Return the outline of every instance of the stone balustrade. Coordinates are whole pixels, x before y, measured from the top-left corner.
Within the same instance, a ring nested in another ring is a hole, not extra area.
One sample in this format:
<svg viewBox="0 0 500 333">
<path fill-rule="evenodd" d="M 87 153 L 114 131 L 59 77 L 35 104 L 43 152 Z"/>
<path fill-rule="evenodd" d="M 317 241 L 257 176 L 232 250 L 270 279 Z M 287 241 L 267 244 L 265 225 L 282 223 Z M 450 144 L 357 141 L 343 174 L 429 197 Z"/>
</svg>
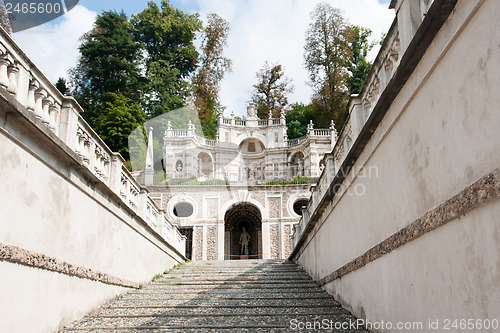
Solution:
<svg viewBox="0 0 500 333">
<path fill-rule="evenodd" d="M 297 243 L 310 220 L 321 203 L 335 176 L 343 176 L 350 171 L 340 169 L 363 128 L 369 119 L 382 94 L 395 74 L 403 56 L 418 28 L 434 0 L 392 0 L 390 7 L 396 10 L 396 17 L 387 34 L 359 95 L 352 95 L 348 105 L 349 115 L 331 153 L 325 156 L 324 168 L 305 211 L 298 225 L 294 228 L 293 243 Z M 313 133 L 322 133 L 323 130 L 314 129 Z"/>
<path fill-rule="evenodd" d="M 0 87 L 4 88 L 19 103 L 18 108 L 24 108 L 37 120 L 72 150 L 81 160 L 83 165 L 101 182 L 107 186 L 118 195 L 129 209 L 137 214 L 151 227 L 155 229 L 165 237 L 165 233 L 159 231 L 168 229 L 171 234 L 167 236 L 172 240 L 172 245 L 182 254 L 185 250 L 184 246 L 185 238 L 166 219 L 159 211 L 155 204 L 147 194 L 142 207 L 139 198 L 144 191 L 127 169 L 123 165 L 123 159 L 116 156 L 86 122 L 80 115 L 84 111 L 73 97 L 63 96 L 57 89 L 31 61 L 4 30 L 0 28 Z M 188 131 L 180 131 L 175 135 L 180 135 Z M 161 222 L 154 216 L 162 216 Z M 162 229 L 162 224 L 171 227 Z"/>
</svg>

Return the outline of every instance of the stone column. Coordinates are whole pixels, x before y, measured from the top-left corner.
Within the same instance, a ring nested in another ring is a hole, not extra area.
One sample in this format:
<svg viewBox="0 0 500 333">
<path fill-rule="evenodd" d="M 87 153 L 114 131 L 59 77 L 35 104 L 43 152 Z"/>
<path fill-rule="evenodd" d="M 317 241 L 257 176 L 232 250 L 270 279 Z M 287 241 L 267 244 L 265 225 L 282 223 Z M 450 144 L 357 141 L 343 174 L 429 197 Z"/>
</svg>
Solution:
<svg viewBox="0 0 500 333">
<path fill-rule="evenodd" d="M 225 226 L 224 221 L 218 221 L 217 224 L 217 260 L 224 260 L 225 244 Z"/>
<path fill-rule="evenodd" d="M 202 242 L 202 260 L 207 260 L 207 251 L 206 253 L 207 247 L 207 226 L 205 225 L 203 225 Z"/>
<path fill-rule="evenodd" d="M 271 255 L 270 254 L 271 250 L 270 243 L 270 227 L 269 223 L 265 222 L 262 222 L 262 247 L 263 259 L 271 259 Z"/>
</svg>

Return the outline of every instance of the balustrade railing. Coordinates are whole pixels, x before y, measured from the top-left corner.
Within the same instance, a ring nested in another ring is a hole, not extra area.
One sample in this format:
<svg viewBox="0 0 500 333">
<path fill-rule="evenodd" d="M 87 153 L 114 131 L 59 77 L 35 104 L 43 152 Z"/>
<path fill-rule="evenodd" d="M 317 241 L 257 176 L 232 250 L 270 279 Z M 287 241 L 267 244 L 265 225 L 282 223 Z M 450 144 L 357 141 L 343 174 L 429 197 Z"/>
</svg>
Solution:
<svg viewBox="0 0 500 333">
<path fill-rule="evenodd" d="M 326 195 L 335 176 L 339 172 L 347 172 L 347 170 L 340 170 L 338 166 L 341 166 L 378 101 L 382 93 L 386 88 L 399 66 L 401 59 L 416 31 L 415 26 L 408 20 L 402 19 L 406 15 L 416 17 L 421 16 L 420 20 L 424 19 L 426 13 L 432 4 L 433 0 L 418 0 L 418 6 L 404 6 L 404 2 L 417 0 L 395 0 L 390 5 L 398 10 L 399 19 L 394 21 L 385 38 L 381 48 L 366 79 L 359 95 L 353 95 L 349 104 L 349 116 L 336 142 L 332 152 L 326 155 L 326 163 L 308 204 L 299 223 L 294 227 L 293 244 L 297 243 L 306 227 L 324 196 Z M 328 130 L 314 129 L 313 135 L 327 136 L 332 134 Z M 295 139 L 288 141 L 289 146 L 300 144 L 300 140 Z M 419 10 L 419 13 L 406 13 L 413 10 Z"/>
<path fill-rule="evenodd" d="M 92 174 L 111 189 L 127 206 L 155 229 L 160 230 L 163 225 L 169 225 L 172 242 L 172 246 L 183 254 L 185 250 L 184 246 L 185 238 L 164 217 L 151 199 L 123 165 L 123 159 L 117 158 L 101 139 L 83 119 L 79 114 L 83 111 L 79 104 L 71 97 L 63 96 L 35 65 L 31 61 L 4 30 L 0 27 L 0 87 L 17 100 L 19 112 L 23 112 L 23 107 L 27 118 L 31 114 L 35 123 L 37 118 L 40 122 L 40 126 L 45 127 L 56 136 L 80 157 L 83 164 Z M 142 192 L 146 197 L 145 203 L 141 203 L 140 197 Z"/>
</svg>

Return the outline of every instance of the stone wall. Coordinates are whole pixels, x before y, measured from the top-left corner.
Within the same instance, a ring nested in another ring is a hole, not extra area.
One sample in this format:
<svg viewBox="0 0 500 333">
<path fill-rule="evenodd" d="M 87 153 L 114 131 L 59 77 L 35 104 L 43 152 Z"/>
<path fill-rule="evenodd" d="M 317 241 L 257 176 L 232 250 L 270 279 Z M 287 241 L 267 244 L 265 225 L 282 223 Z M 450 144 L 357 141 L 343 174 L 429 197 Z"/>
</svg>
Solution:
<svg viewBox="0 0 500 333">
<path fill-rule="evenodd" d="M 57 90 L 29 60 L 8 36 L 0 31 L 0 50 L 1 56 L 0 77 L 6 78 L 8 65 L 10 74 L 8 87 L 4 79 L 0 80 L 0 176 L 0 270 L 2 278 L 0 308 L 0 332 L 53 332 L 121 293 L 132 290 L 153 277 L 185 259 L 183 238 L 164 217 L 154 202 L 133 178 L 123 165 L 123 159 L 117 154 L 113 154 L 78 114 L 82 111 L 76 101 L 68 97 L 63 97 Z"/>
<path fill-rule="evenodd" d="M 226 236 L 218 236 L 216 224 L 224 220 L 226 212 L 234 205 L 244 202 L 251 204 L 257 207 L 261 215 L 262 223 L 272 223 L 273 226 L 268 233 L 264 232 L 262 237 L 266 237 L 268 241 L 261 241 L 261 245 L 267 244 L 267 248 L 261 248 L 266 258 L 286 258 L 291 250 L 285 251 L 290 245 L 290 229 L 293 224 L 298 222 L 300 216 L 293 211 L 293 204 L 300 199 L 306 199 L 310 197 L 309 185 L 289 185 L 285 186 L 258 186 L 244 187 L 234 186 L 229 189 L 225 186 L 172 186 L 168 187 L 154 186 L 149 188 L 151 196 L 160 200 L 166 216 L 176 225 L 183 227 L 194 226 L 194 243 L 193 260 L 214 259 L 224 260 L 223 251 L 228 252 L 227 243 L 219 248 L 218 239 L 227 238 Z M 179 218 L 174 215 L 173 208 L 177 202 L 187 202 L 193 205 L 193 216 L 185 218 Z M 287 228 L 283 238 L 279 238 L 279 231 Z M 207 231 L 203 235 L 203 225 Z"/>
<path fill-rule="evenodd" d="M 422 23 L 412 34 L 408 31 L 415 22 L 408 21 L 411 0 L 393 1 L 398 11 L 398 20 L 387 37 L 401 36 L 400 53 L 391 53 L 396 49 L 384 46 L 357 101 L 367 99 L 367 103 L 351 103 L 350 124 L 353 135 L 351 148 L 347 144 L 343 154 L 337 145 L 329 166 L 335 173 L 322 175 L 304 220 L 300 223 L 292 257 L 302 266 L 329 292 L 334 295 L 357 316 L 372 322 L 421 322 L 425 325 L 438 319 L 442 326 L 445 319 L 473 318 L 477 320 L 496 319 L 500 310 L 500 279 L 498 273 L 500 194 L 500 164 L 498 127 L 500 116 L 494 106 L 499 105 L 500 69 L 500 25 L 496 15 L 500 10 L 500 2 L 492 0 L 434 0 Z M 384 66 L 391 56 L 399 61 L 396 67 Z M 364 127 L 357 129 L 353 122 L 364 118 Z M 372 90 L 377 77 L 379 91 Z M 400 332 L 393 327 L 382 332 Z"/>
</svg>

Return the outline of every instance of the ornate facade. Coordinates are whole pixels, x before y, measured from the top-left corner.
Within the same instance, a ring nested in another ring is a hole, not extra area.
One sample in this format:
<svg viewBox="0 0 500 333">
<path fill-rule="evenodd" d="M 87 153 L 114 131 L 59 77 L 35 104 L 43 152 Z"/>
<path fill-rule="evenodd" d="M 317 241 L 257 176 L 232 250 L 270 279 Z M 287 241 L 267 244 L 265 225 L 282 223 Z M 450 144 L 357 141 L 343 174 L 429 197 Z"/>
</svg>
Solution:
<svg viewBox="0 0 500 333">
<path fill-rule="evenodd" d="M 190 123 L 187 130 L 173 129 L 169 122 L 163 138 L 163 163 L 166 179 L 154 185 L 146 184 L 158 206 L 162 208 L 169 219 L 188 237 L 187 254 L 195 260 L 214 260 L 250 258 L 286 258 L 290 251 L 290 238 L 293 225 L 299 222 L 302 207 L 306 204 L 310 196 L 310 190 L 320 175 L 324 167 L 321 161 L 324 155 L 332 150 L 337 138 L 333 125 L 328 129 L 314 129 L 313 123 L 309 124 L 307 135 L 289 141 L 286 135 L 287 129 L 285 117 L 273 119 L 259 119 L 254 108 L 249 106 L 247 116 L 243 119 L 218 117 L 217 140 L 209 140 L 196 135 L 194 126 Z M 249 256 L 241 256 L 240 236 L 244 227 L 250 235 Z"/>
</svg>

